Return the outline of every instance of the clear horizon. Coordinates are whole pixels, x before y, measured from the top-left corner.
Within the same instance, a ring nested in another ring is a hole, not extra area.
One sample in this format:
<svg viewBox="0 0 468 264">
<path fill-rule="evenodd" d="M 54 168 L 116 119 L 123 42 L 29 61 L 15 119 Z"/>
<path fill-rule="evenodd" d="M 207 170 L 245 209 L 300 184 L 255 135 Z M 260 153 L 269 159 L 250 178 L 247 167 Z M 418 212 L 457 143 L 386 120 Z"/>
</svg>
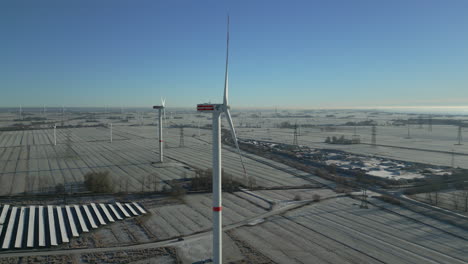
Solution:
<svg viewBox="0 0 468 264">
<path fill-rule="evenodd" d="M 327 109 L 455 107 L 462 107 L 468 103 L 468 35 L 464 33 L 468 25 L 468 2 L 458 0 L 447 2 L 428 0 L 379 2 L 364 0 L 352 1 L 336 0 L 324 2 L 300 1 L 287 2 L 239 1 L 230 3 L 181 1 L 162 2 L 142 1 L 137 4 L 126 1 L 81 1 L 72 3 L 45 0 L 40 2 L 30 1 L 5 1 L 0 4 L 0 27 L 5 40 L 0 43 L 0 86 L 2 91 L 0 106 L 16 107 L 20 105 L 26 106 L 113 107 L 145 107 L 159 103 L 161 97 L 167 97 L 168 106 L 190 108 L 204 102 L 221 102 L 224 75 L 226 16 L 228 10 L 231 18 L 230 69 L 230 96 L 232 108 Z"/>
</svg>

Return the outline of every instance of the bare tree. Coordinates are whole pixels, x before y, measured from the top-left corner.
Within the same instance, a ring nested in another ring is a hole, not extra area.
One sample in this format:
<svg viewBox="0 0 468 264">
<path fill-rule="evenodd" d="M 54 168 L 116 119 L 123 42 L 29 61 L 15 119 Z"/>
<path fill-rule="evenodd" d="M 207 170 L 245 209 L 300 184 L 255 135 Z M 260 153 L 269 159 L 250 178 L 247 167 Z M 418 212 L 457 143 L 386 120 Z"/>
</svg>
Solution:
<svg viewBox="0 0 468 264">
<path fill-rule="evenodd" d="M 440 178 L 433 178 L 435 179 L 431 179 L 431 190 L 435 198 L 431 199 L 431 204 L 433 204 L 437 206 L 439 203 L 439 194 L 441 190 L 443 187 L 442 179 Z"/>
<path fill-rule="evenodd" d="M 147 176 L 146 174 L 146 187 L 147 191 L 151 191 L 152 190 L 151 186 L 152 188 L 152 177 L 149 173 Z"/>
<path fill-rule="evenodd" d="M 26 183 L 25 194 L 27 193 L 31 193 L 32 191 L 32 182 L 30 178 L 31 178 L 29 174 L 27 174 L 26 177 Z"/>
<path fill-rule="evenodd" d="M 159 178 L 157 173 L 154 173 L 151 175 L 152 179 L 152 183 L 153 191 L 155 191 L 155 193 L 158 189 Z"/>
<path fill-rule="evenodd" d="M 311 197 L 314 199 L 312 200 L 316 202 L 320 201 L 321 197 L 319 194 L 315 194 Z"/>
<path fill-rule="evenodd" d="M 432 197 L 431 192 L 427 192 L 429 193 L 426 193 L 426 200 L 428 200 L 431 205 L 433 204 L 433 200 Z"/>
<path fill-rule="evenodd" d="M 248 180 L 248 184 L 250 189 L 253 189 L 256 185 L 256 179 L 251 176 L 250 176 Z"/>
<path fill-rule="evenodd" d="M 123 192 L 124 189 L 123 188 L 124 177 L 122 175 L 119 179 L 119 192 Z"/>
<path fill-rule="evenodd" d="M 112 184 L 112 179 L 109 173 L 109 171 L 103 171 L 99 172 L 89 172 L 84 175 L 85 182 L 84 180 L 85 185 L 90 191 L 98 193 L 106 193 L 111 192 L 113 191 Z"/>
<path fill-rule="evenodd" d="M 463 198 L 464 202 L 464 208 L 465 212 L 468 212 L 468 189 L 464 189 L 461 194 Z"/>
<path fill-rule="evenodd" d="M 65 188 L 63 184 L 61 183 L 60 183 L 55 186 L 55 190 L 56 194 L 64 194 L 65 192 Z"/>
<path fill-rule="evenodd" d="M 434 200 L 436 207 L 438 205 L 439 199 L 439 192 L 440 191 L 436 190 L 434 192 Z"/>
<path fill-rule="evenodd" d="M 46 176 L 42 176 L 40 181 L 41 187 L 42 192 L 48 192 L 49 184 L 49 178 Z"/>
<path fill-rule="evenodd" d="M 451 198 L 453 205 L 454 209 L 457 210 L 459 209 L 459 199 L 456 191 L 455 191 L 451 193 Z"/>
</svg>

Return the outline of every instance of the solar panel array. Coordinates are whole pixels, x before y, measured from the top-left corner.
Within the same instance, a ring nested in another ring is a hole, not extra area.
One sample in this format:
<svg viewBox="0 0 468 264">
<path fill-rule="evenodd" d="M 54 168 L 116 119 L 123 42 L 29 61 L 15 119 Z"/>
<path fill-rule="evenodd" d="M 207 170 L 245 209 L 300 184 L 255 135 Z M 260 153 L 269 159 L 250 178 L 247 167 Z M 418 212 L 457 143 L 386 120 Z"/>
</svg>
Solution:
<svg viewBox="0 0 468 264">
<path fill-rule="evenodd" d="M 28 206 L 12 206 L 7 204 L 0 206 L 0 245 L 2 250 L 28 248 L 48 247 L 70 242 L 70 238 L 77 237 L 82 233 L 86 233 L 93 229 L 127 218 L 141 215 L 147 213 L 145 209 L 139 204 L 135 202 L 129 203 L 121 203 L 117 202 L 113 204 L 93 203 L 89 205 L 71 205 L 57 206 L 53 205 L 41 206 L 34 205 Z"/>
</svg>

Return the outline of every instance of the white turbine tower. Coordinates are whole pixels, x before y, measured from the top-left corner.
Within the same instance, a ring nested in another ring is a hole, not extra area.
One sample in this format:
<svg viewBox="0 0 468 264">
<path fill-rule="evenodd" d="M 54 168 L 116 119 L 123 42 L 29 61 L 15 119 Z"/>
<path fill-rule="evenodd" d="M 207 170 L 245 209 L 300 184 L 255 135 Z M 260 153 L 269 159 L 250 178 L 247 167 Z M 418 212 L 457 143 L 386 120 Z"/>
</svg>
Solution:
<svg viewBox="0 0 468 264">
<path fill-rule="evenodd" d="M 153 106 L 153 109 L 158 109 L 159 111 L 159 141 L 160 159 L 161 164 L 163 161 L 163 115 L 165 120 L 165 99 L 162 99 L 161 97 L 161 105 L 159 106 Z"/>
<path fill-rule="evenodd" d="M 53 129 L 54 127 L 54 146 L 58 145 L 57 144 L 56 129 L 57 125 L 55 123 Z"/>
<path fill-rule="evenodd" d="M 214 104 L 206 103 L 197 105 L 197 111 L 212 113 L 213 117 L 212 116 L 213 125 L 212 123 L 213 145 L 213 167 L 212 171 L 213 175 L 213 225 L 213 263 L 217 264 L 222 262 L 222 196 L 221 171 L 222 173 L 221 164 L 221 114 L 225 114 L 231 130 L 233 140 L 240 156 L 242 166 L 245 176 L 246 173 L 240 150 L 238 144 L 236 135 L 229 109 L 228 100 L 228 69 L 229 47 L 229 15 L 227 21 L 227 37 L 226 60 L 225 72 L 224 95 L 223 104 Z"/>
</svg>

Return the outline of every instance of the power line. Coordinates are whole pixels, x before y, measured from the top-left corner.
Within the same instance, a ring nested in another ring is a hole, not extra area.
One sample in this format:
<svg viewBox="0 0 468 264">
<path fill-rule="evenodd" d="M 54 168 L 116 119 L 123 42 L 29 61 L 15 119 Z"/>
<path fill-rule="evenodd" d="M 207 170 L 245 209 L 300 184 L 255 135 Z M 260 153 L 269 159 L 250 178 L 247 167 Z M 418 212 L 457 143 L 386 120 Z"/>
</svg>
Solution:
<svg viewBox="0 0 468 264">
<path fill-rule="evenodd" d="M 376 144 L 377 129 L 375 125 L 372 126 L 372 131 L 371 144 L 375 146 Z"/>
<path fill-rule="evenodd" d="M 454 149 L 452 149 L 451 158 L 451 167 L 454 168 L 455 168 L 455 156 Z"/>
</svg>

